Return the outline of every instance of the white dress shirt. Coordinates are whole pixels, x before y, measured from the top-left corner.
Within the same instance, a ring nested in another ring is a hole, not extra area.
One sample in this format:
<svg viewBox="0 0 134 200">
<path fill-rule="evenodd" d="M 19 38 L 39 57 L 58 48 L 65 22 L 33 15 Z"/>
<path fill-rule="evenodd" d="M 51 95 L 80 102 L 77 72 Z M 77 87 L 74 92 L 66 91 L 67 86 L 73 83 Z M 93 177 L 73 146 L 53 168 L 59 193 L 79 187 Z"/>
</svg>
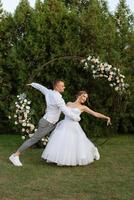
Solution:
<svg viewBox="0 0 134 200">
<path fill-rule="evenodd" d="M 63 99 L 61 94 L 57 91 L 49 89 L 45 87 L 40 84 L 36 83 L 31 83 L 31 86 L 35 88 L 41 92 L 41 93 L 45 95 L 46 102 L 47 106 L 46 111 L 43 117 L 45 119 L 49 122 L 55 124 L 59 119 L 61 112 L 62 111 L 65 115 L 69 117 L 75 121 L 80 121 L 80 117 L 71 111 L 71 109 L 67 107 L 64 100 Z"/>
</svg>

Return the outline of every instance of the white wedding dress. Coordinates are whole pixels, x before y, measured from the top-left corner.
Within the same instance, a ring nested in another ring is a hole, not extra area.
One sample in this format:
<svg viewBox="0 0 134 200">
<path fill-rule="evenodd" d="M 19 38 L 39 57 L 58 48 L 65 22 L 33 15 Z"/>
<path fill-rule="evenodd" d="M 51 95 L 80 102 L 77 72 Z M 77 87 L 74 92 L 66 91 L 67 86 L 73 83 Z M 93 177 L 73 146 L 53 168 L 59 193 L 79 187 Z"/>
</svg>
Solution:
<svg viewBox="0 0 134 200">
<path fill-rule="evenodd" d="M 49 141 L 44 151 L 43 150 L 42 158 L 49 162 L 55 163 L 59 165 L 70 166 L 83 165 L 87 165 L 91 163 L 95 160 L 99 160 L 100 156 L 98 150 L 94 145 L 87 137 L 81 127 L 79 123 L 79 122 L 74 121 L 70 118 L 66 116 L 65 115 L 65 119 L 59 122 L 49 138 Z M 81 114 L 81 111 L 77 108 L 68 108 L 70 109 L 75 113 L 79 115 Z"/>
</svg>

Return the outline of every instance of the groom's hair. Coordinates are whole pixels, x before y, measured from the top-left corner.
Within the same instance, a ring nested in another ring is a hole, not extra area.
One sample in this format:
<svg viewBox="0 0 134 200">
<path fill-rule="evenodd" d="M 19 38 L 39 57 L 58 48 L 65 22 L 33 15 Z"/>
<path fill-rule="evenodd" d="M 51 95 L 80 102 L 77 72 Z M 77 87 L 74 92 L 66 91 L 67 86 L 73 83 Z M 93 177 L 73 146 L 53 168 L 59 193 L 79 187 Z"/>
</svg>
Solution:
<svg viewBox="0 0 134 200">
<path fill-rule="evenodd" d="M 54 87 L 60 82 L 65 82 L 61 79 L 57 79 L 53 81 L 53 87 Z"/>
</svg>

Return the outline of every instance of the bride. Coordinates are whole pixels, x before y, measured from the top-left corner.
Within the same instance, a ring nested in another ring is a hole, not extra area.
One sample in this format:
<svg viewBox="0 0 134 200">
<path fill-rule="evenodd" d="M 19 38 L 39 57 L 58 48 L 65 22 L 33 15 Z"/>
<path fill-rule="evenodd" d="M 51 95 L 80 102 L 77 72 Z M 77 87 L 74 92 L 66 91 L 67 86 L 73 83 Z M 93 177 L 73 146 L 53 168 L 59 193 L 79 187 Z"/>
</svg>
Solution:
<svg viewBox="0 0 134 200">
<path fill-rule="evenodd" d="M 91 163 L 95 160 L 99 160 L 100 159 L 100 155 L 96 146 L 89 140 L 79 124 L 79 122 L 74 121 L 70 118 L 66 116 L 65 116 L 64 120 L 63 120 L 59 122 L 49 138 L 49 141 L 44 151 L 43 150 L 42 158 L 49 162 L 55 163 L 60 166 L 64 165 L 65 166 L 87 165 Z M 86 91 L 79 91 L 76 97 L 76 101 L 67 103 L 67 106 L 75 113 L 79 116 L 81 113 L 85 112 L 90 114 L 94 116 L 95 117 L 105 119 L 107 120 L 107 125 L 111 124 L 111 120 L 110 117 L 108 117 L 100 113 L 94 111 L 84 105 L 88 97 L 88 95 Z"/>
</svg>

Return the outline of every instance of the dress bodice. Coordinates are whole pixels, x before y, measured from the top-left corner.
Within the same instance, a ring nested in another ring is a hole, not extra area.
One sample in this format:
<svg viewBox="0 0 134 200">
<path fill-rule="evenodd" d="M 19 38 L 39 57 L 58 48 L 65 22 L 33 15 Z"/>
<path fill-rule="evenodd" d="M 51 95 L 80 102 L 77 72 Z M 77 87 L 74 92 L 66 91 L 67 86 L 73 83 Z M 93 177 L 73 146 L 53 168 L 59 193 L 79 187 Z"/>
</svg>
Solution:
<svg viewBox="0 0 134 200">
<path fill-rule="evenodd" d="M 81 112 L 79 108 L 73 108 L 69 107 L 67 108 L 71 109 L 72 112 L 77 115 L 80 116 Z M 70 116 L 69 118 L 66 114 L 64 119 L 66 120 L 70 120 L 75 121 L 70 118 Z"/>
</svg>

